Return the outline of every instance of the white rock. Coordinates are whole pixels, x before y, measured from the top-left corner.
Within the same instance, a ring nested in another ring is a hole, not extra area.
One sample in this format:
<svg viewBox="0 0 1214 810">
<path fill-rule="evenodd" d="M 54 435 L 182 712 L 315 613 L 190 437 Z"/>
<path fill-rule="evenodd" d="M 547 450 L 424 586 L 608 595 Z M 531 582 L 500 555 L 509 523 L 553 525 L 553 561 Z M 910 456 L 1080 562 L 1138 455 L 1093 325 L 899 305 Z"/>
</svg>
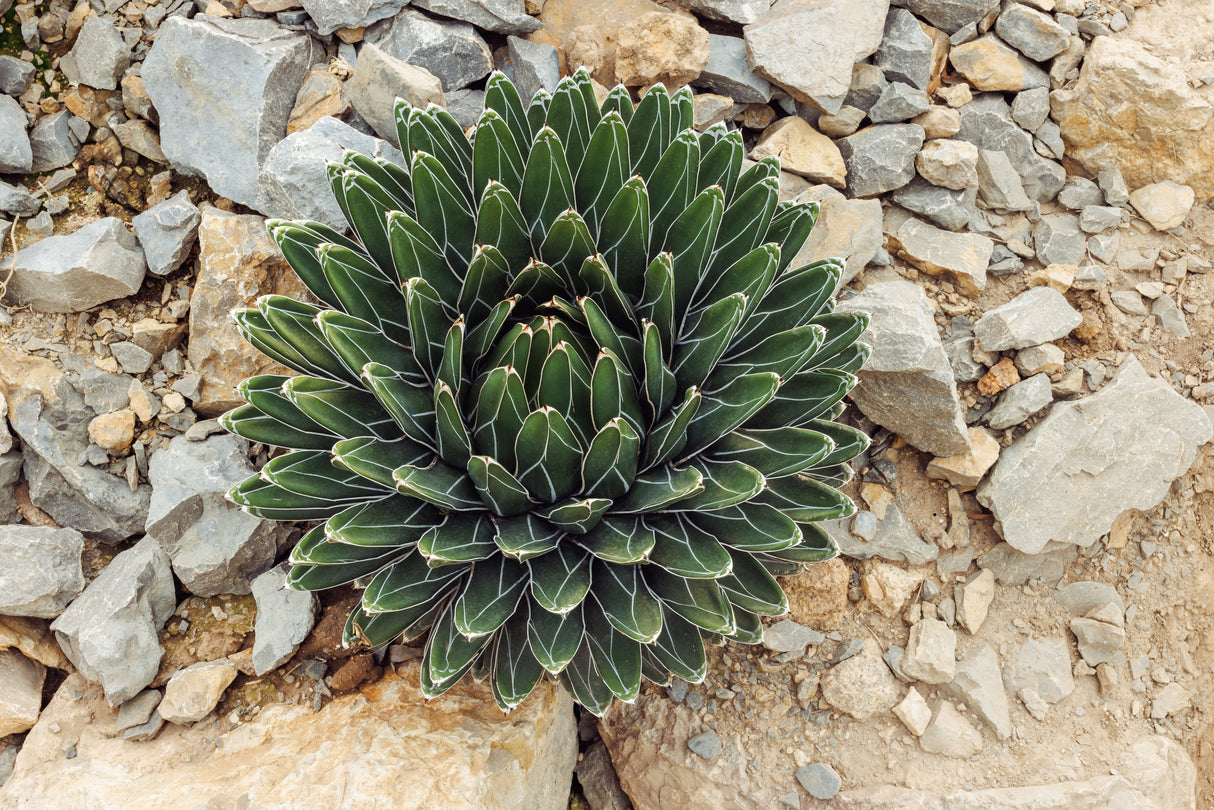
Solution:
<svg viewBox="0 0 1214 810">
<path fill-rule="evenodd" d="M 893 712 L 916 737 L 921 736 L 927 728 L 931 720 L 932 712 L 926 701 L 915 688 L 911 686 L 901 703 L 894 707 Z"/>
<path fill-rule="evenodd" d="M 1129 199 L 1132 206 L 1157 230 L 1166 231 L 1178 227 L 1184 223 L 1195 202 L 1195 192 L 1191 187 L 1166 180 L 1142 187 L 1131 193 Z"/>
<path fill-rule="evenodd" d="M 41 694 L 45 677 L 45 666 L 30 660 L 15 649 L 0 649 L 0 738 L 10 734 L 22 733 L 33 727 L 39 716 L 41 704 Z"/>
<path fill-rule="evenodd" d="M 931 721 L 928 727 L 920 738 L 920 746 L 926 751 L 960 759 L 969 759 L 981 751 L 983 745 L 981 735 L 959 711 L 949 701 L 941 701 L 933 713 Z"/>
<path fill-rule="evenodd" d="M 923 619 L 912 626 L 900 667 L 908 677 L 931 684 L 944 684 L 952 680 L 956 672 L 956 634 L 943 622 L 937 619 Z"/>
<path fill-rule="evenodd" d="M 972 634 L 976 635 L 987 616 L 990 605 L 994 598 L 995 584 L 994 572 L 989 569 L 983 569 L 969 578 L 966 582 L 957 586 L 954 592 L 956 601 L 958 621 Z"/>
<path fill-rule="evenodd" d="M 180 724 L 195 722 L 209 714 L 218 703 L 227 687 L 235 678 L 238 672 L 234 663 L 225 658 L 214 661 L 196 663 L 176 673 L 169 681 L 157 710 L 165 721 Z"/>
</svg>

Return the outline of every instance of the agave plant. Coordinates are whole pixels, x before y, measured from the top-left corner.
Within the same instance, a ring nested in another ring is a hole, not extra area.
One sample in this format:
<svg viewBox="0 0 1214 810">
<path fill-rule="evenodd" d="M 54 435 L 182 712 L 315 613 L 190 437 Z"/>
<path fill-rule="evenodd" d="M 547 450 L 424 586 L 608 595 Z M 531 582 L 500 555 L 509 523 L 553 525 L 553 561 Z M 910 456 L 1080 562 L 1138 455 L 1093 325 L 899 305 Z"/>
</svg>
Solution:
<svg viewBox="0 0 1214 810">
<path fill-rule="evenodd" d="M 842 264 L 834 258 L 790 269 L 816 220 L 817 204 L 778 202 L 778 161 L 766 158 L 743 171 L 743 139 L 721 126 L 692 131 L 692 94 L 656 86 L 635 106 L 622 86 L 597 103 L 588 75 L 583 70 L 526 104 L 500 73 L 488 80 L 485 111 L 469 136 L 444 109 L 396 106 L 399 139 L 409 167 L 350 153 L 328 175 L 355 238 L 318 223 L 270 221 L 269 230 L 320 306 L 270 294 L 235 316 L 247 341 L 299 376 L 252 376 L 239 389 L 247 404 L 224 415 L 232 433 L 285 450 L 229 495 L 254 516 L 285 521 L 323 521 L 305 534 L 290 556 L 290 584 L 310 591 L 354 583 L 364 591 L 346 626 L 346 642 L 379 645 L 428 633 L 419 677 L 426 697 L 441 695 L 467 673 L 489 678 L 498 704 L 507 711 L 526 697 L 545 672 L 558 676 L 579 703 L 595 713 L 637 696 L 642 679 L 701 681 L 707 673 L 705 640 L 760 641 L 763 616 L 785 613 L 788 602 L 775 578 L 838 553 L 816 521 L 850 515 L 855 507 L 838 490 L 867 437 L 834 421 L 868 351 L 855 341 L 867 324 L 864 316 L 831 312 Z"/>
</svg>

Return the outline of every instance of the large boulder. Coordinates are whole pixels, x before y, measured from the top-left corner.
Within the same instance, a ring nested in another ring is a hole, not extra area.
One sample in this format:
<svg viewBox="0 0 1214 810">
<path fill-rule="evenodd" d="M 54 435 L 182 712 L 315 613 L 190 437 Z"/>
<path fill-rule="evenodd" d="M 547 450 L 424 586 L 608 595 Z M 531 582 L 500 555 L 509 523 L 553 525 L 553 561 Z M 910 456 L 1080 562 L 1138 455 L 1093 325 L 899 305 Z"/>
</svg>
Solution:
<svg viewBox="0 0 1214 810">
<path fill-rule="evenodd" d="M 291 807 L 297 810 L 366 809 L 381 806 L 387 801 L 400 810 L 428 810 L 435 807 L 486 810 L 564 810 L 568 803 L 571 778 L 578 752 L 577 729 L 570 697 L 554 682 L 545 679 L 522 705 L 506 716 L 495 704 L 488 685 L 466 681 L 440 699 L 427 702 L 421 698 L 416 661 L 359 692 L 337 698 L 317 712 L 309 706 L 271 703 L 247 723 L 234 727 L 214 714 L 191 727 L 167 726 L 151 741 L 134 744 L 114 733 L 117 712 L 107 706 L 98 690 L 75 674 L 66 681 L 28 737 L 0 797 L 3 806 L 39 806 L 52 794 L 63 807 L 118 810 L 136 807 Z M 64 739 L 75 740 L 75 758 L 64 758 Z M 166 778 L 165 763 L 173 763 L 172 778 Z"/>
<path fill-rule="evenodd" d="M 307 70 L 320 56 L 319 48 L 307 34 L 287 31 L 269 20 L 171 16 L 162 23 L 140 73 L 149 96 L 159 114 L 161 146 L 172 167 L 184 173 L 203 176 L 215 192 L 244 205 L 255 206 L 260 166 L 272 147 L 285 136 L 287 123 Z"/>
</svg>

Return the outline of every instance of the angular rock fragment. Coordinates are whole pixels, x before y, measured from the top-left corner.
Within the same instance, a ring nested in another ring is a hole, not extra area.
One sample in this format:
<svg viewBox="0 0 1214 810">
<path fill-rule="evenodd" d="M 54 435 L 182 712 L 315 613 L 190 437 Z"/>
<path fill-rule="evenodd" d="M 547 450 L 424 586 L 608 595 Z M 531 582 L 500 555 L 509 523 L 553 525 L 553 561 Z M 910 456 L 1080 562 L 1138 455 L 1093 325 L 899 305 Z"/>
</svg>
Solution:
<svg viewBox="0 0 1214 810">
<path fill-rule="evenodd" d="M 1007 739 L 1012 733 L 1007 694 L 1005 690 L 996 653 L 986 645 L 974 648 L 958 662 L 956 675 L 950 684 L 945 687 L 945 691 L 964 703 L 972 712 L 994 729 L 999 739 Z"/>
<path fill-rule="evenodd" d="M 257 675 L 262 675 L 274 669 L 290 658 L 314 625 L 318 608 L 315 595 L 311 592 L 295 590 L 286 583 L 286 565 L 280 565 L 257 577 L 252 584 L 252 592 L 257 604 L 257 616 L 254 631 L 253 664 Z"/>
<path fill-rule="evenodd" d="M 180 724 L 195 722 L 202 719 L 214 709 L 227 687 L 237 676 L 236 666 L 229 660 L 225 658 L 214 661 L 202 662 L 191 665 L 172 676 L 166 686 L 163 699 L 156 710 L 165 721 Z"/>
<path fill-rule="evenodd" d="M 174 196 L 134 217 L 132 224 L 146 258 L 149 272 L 155 275 L 162 276 L 172 273 L 182 265 L 197 242 L 197 232 L 201 217 L 199 210 L 191 201 L 188 191 L 183 189 Z"/>
<path fill-rule="evenodd" d="M 81 563 L 84 538 L 74 529 L 11 525 L 0 527 L 0 560 L 4 561 L 0 569 L 0 614 L 51 619 L 56 618 L 85 587 Z"/>
<path fill-rule="evenodd" d="M 739 103 L 765 103 L 771 100 L 772 90 L 770 83 L 754 73 L 748 61 L 746 43 L 742 38 L 709 33 L 709 59 L 700 74 L 692 83 L 696 88 L 705 88 L 730 98 Z"/>
<path fill-rule="evenodd" d="M 915 158 L 924 143 L 923 128 L 915 124 L 885 124 L 868 127 L 837 142 L 847 168 L 848 188 L 854 197 L 870 197 L 900 188 L 910 182 L 915 175 Z"/>
<path fill-rule="evenodd" d="M 492 57 L 486 42 L 472 26 L 464 22 L 436 19 L 412 8 L 404 8 L 393 17 L 381 21 L 369 27 L 364 41 L 376 45 L 387 55 L 425 69 L 441 81 L 441 91 L 448 92 L 461 89 L 489 74 L 493 66 Z"/>
<path fill-rule="evenodd" d="M 1025 348 L 1046 343 L 1066 336 L 1082 322 L 1082 316 L 1070 306 L 1063 295 L 1048 287 L 1035 287 L 1018 296 L 1008 303 L 990 310 L 975 323 L 975 335 L 983 351 L 993 352 Z"/>
</svg>

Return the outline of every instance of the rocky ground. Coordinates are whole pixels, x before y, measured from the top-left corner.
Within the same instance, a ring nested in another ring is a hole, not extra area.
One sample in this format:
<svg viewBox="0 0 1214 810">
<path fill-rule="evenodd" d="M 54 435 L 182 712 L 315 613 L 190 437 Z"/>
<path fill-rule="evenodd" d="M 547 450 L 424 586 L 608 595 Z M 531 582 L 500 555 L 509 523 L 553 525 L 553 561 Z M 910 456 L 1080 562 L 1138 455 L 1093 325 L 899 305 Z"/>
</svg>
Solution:
<svg viewBox="0 0 1214 810">
<path fill-rule="evenodd" d="M 685 0 L 160 0 L 4 3 L 0 53 L 0 397 L 0 807 L 75 806 L 335 806 L 484 807 L 1102 808 L 1185 809 L 1214 806 L 1214 466 L 1214 314 L 1214 7 L 1204 0 Z M 752 157 L 780 156 L 784 197 L 820 200 L 823 212 L 804 257 L 845 256 L 849 272 L 840 307 L 871 312 L 873 355 L 845 417 L 874 437 L 849 489 L 862 511 L 830 529 L 845 554 L 785 582 L 793 609 L 754 647 L 716 648 L 707 682 L 653 687 L 597 722 L 549 684 L 506 718 L 477 683 L 425 705 L 417 692 L 416 646 L 352 651 L 339 644 L 353 592 L 298 593 L 285 588 L 282 561 L 299 532 L 245 516 L 224 501 L 223 492 L 266 460 L 266 450 L 224 434 L 213 419 L 238 401 L 237 382 L 275 367 L 242 344 L 227 313 L 262 294 L 303 292 L 264 229 L 267 216 L 342 223 L 322 170 L 346 148 L 399 160 L 390 111 L 394 96 L 446 105 L 465 126 L 479 115 L 487 73 L 501 68 L 530 94 L 582 64 L 605 86 L 692 85 L 698 126 L 740 126 Z"/>
</svg>

